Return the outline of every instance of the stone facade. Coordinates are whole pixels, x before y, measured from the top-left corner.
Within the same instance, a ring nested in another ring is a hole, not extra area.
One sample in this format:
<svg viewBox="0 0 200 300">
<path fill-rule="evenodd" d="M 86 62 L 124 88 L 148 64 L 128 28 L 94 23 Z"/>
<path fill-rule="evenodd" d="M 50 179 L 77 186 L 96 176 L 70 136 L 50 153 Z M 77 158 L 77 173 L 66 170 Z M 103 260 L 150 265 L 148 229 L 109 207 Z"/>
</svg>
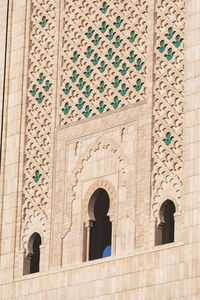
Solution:
<svg viewBox="0 0 200 300">
<path fill-rule="evenodd" d="M 0 46 L 0 104 L 2 140 L 1 148 L 0 203 L 0 300 L 42 299 L 96 299 L 101 300 L 146 299 L 200 299 L 200 217 L 200 167 L 200 100 L 199 82 L 200 46 L 199 34 L 200 3 L 196 0 L 82 0 L 67 1 L 61 0 L 0 0 Z M 88 207 L 91 196 L 99 188 L 106 189 L 110 199 L 109 217 L 112 224 L 112 252 L 110 257 L 88 261 L 87 233 L 90 228 L 91 215 Z M 163 222 L 160 210 L 165 200 L 172 200 L 175 206 L 175 234 L 173 243 L 157 246 L 157 233 Z M 24 258 L 30 253 L 28 242 L 34 231 L 41 235 L 40 258 L 40 273 L 23 275 Z"/>
</svg>

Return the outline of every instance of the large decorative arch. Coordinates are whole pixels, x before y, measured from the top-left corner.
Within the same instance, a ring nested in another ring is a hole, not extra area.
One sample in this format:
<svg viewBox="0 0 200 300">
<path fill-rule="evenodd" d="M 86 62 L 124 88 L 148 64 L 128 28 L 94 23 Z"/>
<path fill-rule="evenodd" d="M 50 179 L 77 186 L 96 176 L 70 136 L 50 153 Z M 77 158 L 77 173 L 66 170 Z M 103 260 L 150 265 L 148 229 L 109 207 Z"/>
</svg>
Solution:
<svg viewBox="0 0 200 300">
<path fill-rule="evenodd" d="M 72 204 L 73 202 L 76 198 L 76 190 L 78 183 L 80 175 L 85 165 L 89 160 L 92 156 L 93 153 L 101 149 L 109 149 L 115 156 L 118 160 L 120 164 L 120 169 L 118 169 L 122 172 L 124 185 L 126 185 L 128 172 L 127 173 L 126 166 L 127 166 L 126 162 L 127 160 L 125 155 L 121 151 L 118 144 L 112 139 L 101 136 L 97 138 L 95 142 L 89 145 L 85 153 L 79 157 L 77 164 L 72 173 L 71 180 L 69 185 L 67 202 L 64 207 L 64 220 L 66 220 L 63 225 L 63 237 L 65 237 L 67 233 L 71 230 L 72 222 Z"/>
</svg>

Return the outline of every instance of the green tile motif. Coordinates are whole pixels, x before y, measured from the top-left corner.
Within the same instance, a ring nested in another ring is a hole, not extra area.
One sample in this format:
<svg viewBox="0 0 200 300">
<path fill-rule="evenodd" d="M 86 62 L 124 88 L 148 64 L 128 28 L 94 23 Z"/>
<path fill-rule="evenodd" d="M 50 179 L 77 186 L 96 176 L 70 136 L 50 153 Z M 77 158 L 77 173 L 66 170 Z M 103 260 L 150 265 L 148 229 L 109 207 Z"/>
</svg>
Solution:
<svg viewBox="0 0 200 300">
<path fill-rule="evenodd" d="M 39 104 L 41 104 L 43 101 L 45 96 L 44 96 L 42 92 L 39 92 L 39 94 L 37 98 L 36 99 Z"/>
<path fill-rule="evenodd" d="M 48 20 L 46 17 L 46 16 L 43 16 L 41 21 L 40 24 L 43 29 L 47 24 Z"/>
<path fill-rule="evenodd" d="M 115 110 L 116 109 L 117 109 L 121 101 L 121 99 L 120 101 L 117 95 L 114 99 L 114 100 L 111 104 Z"/>
<path fill-rule="evenodd" d="M 163 140 L 167 147 L 168 146 L 171 144 L 171 143 L 174 137 L 174 135 L 173 137 L 169 131 L 166 135 L 166 136 Z"/>
<path fill-rule="evenodd" d="M 92 110 L 92 108 L 91 110 L 88 104 L 85 108 L 85 112 L 84 110 L 83 115 L 87 118 L 88 118 Z"/>
<path fill-rule="evenodd" d="M 64 95 L 68 95 L 69 94 L 72 87 L 72 85 L 71 87 L 69 83 L 66 83 L 65 88 L 64 87 L 63 92 L 66 94 Z"/>
<path fill-rule="evenodd" d="M 100 114 L 103 113 L 106 106 L 106 104 L 104 104 L 104 101 L 100 101 L 99 106 L 98 108 L 97 106 L 97 110 L 98 110 Z"/>
<path fill-rule="evenodd" d="M 35 176 L 32 177 L 36 183 L 39 181 L 42 175 L 43 174 L 40 174 L 39 170 L 36 170 L 35 172 Z"/>
<path fill-rule="evenodd" d="M 184 39 L 182 38 L 181 37 L 179 34 L 175 35 L 176 31 L 171 27 L 169 27 L 168 30 L 168 32 L 164 35 L 168 41 L 168 42 L 164 40 L 164 39 L 160 41 L 160 45 L 157 47 L 158 51 L 162 54 L 164 54 L 164 57 L 169 61 L 173 60 L 174 55 L 177 53 L 177 49 L 181 46 Z"/>
<path fill-rule="evenodd" d="M 107 10 L 108 10 L 109 6 L 106 1 L 105 3 L 104 1 L 102 8 L 99 10 L 104 14 L 106 14 Z"/>
<path fill-rule="evenodd" d="M 85 100 L 84 102 L 82 98 L 79 98 L 78 103 L 77 102 L 76 107 L 79 109 L 77 110 L 82 110 L 83 107 L 85 103 Z"/>
<path fill-rule="evenodd" d="M 69 112 L 71 108 L 71 105 L 70 107 L 69 102 L 66 102 L 63 109 L 62 110 L 65 115 L 67 115 Z"/>
</svg>

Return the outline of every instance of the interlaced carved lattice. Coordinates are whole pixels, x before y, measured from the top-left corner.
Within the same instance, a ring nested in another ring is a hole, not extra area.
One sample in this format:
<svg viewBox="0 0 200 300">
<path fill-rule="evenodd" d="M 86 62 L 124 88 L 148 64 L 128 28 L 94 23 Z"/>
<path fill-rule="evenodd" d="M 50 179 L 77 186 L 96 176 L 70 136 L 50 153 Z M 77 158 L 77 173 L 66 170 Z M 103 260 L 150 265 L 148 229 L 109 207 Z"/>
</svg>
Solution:
<svg viewBox="0 0 200 300">
<path fill-rule="evenodd" d="M 24 195 L 22 213 L 22 239 L 23 247 L 27 248 L 27 239 L 33 231 L 40 231 L 45 239 L 46 227 L 48 215 L 47 211 L 48 205 L 49 181 L 50 148 L 51 140 L 51 124 L 52 112 L 53 90 L 53 70 L 55 51 L 55 27 L 56 5 L 54 0 L 43 0 L 42 2 L 38 0 L 33 0 L 31 7 L 31 22 L 30 41 L 29 62 L 28 85 L 28 93 L 26 115 L 26 135 L 25 158 L 24 189 Z"/>
<path fill-rule="evenodd" d="M 183 144 L 183 110 L 184 88 L 184 11 L 184 0 L 157 0 L 156 5 L 156 22 L 155 29 L 156 33 L 155 56 L 154 83 L 154 102 L 153 115 L 154 121 L 153 136 L 154 140 L 153 149 L 153 204 L 152 208 L 154 216 L 158 213 L 158 209 L 162 194 L 166 195 L 168 190 L 174 191 L 174 200 L 175 198 L 180 209 L 181 190 L 182 182 L 182 166 Z"/>
<path fill-rule="evenodd" d="M 72 1 L 63 1 L 62 12 L 63 10 L 61 49 L 61 69 L 60 80 L 62 88 L 60 92 L 60 125 L 62 125 L 85 118 L 87 118 L 110 110 L 114 110 L 120 107 L 142 101 L 146 99 L 146 82 L 147 36 L 147 13 L 148 8 L 146 0 L 134 0 L 130 1 L 112 0 L 108 1 L 96 0 L 92 1 L 88 0 L 76 0 Z"/>
</svg>

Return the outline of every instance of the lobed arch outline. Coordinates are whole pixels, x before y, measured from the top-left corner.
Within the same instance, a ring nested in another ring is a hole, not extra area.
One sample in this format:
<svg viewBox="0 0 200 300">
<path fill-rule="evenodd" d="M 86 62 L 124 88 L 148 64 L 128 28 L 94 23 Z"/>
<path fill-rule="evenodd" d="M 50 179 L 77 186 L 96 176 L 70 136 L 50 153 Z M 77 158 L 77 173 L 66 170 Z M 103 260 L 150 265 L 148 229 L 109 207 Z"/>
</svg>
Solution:
<svg viewBox="0 0 200 300">
<path fill-rule="evenodd" d="M 31 233 L 29 238 L 28 241 L 28 255 L 26 252 L 26 256 L 31 255 L 29 254 L 34 254 L 33 249 L 33 244 L 35 240 L 35 236 L 38 234 L 40 236 L 41 240 L 41 245 L 43 244 L 41 232 L 36 231 L 32 233 L 32 235 Z"/>
<path fill-rule="evenodd" d="M 86 222 L 90 220 L 91 220 L 90 211 L 89 213 L 90 208 L 89 207 L 89 203 L 93 194 L 100 188 L 105 190 L 108 194 L 110 202 L 110 205 L 109 210 L 107 215 L 110 217 L 110 221 L 112 221 L 116 215 L 116 209 L 117 195 L 115 187 L 113 185 L 108 179 L 103 178 L 97 180 L 90 186 L 85 195 L 82 202 L 83 214 L 83 221 Z"/>
</svg>

